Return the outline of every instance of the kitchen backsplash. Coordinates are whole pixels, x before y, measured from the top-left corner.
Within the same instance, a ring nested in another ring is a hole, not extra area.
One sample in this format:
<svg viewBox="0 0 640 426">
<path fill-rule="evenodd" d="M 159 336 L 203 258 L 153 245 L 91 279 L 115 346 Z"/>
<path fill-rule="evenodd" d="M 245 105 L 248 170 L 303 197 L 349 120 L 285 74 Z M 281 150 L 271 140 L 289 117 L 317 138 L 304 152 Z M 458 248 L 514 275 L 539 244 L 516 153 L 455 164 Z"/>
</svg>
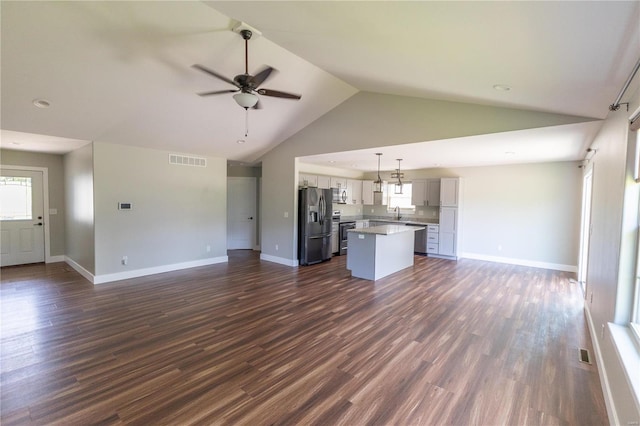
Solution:
<svg viewBox="0 0 640 426">
<path fill-rule="evenodd" d="M 341 211 L 341 216 L 362 216 L 366 218 L 369 217 L 388 217 L 392 218 L 396 216 L 396 213 L 392 212 L 387 212 L 387 206 L 377 205 L 356 205 L 334 204 L 332 209 Z M 407 219 L 413 218 L 418 219 L 422 219 L 437 220 L 439 216 L 439 207 L 418 207 L 415 214 L 410 214 L 401 212 L 401 217 Z"/>
</svg>

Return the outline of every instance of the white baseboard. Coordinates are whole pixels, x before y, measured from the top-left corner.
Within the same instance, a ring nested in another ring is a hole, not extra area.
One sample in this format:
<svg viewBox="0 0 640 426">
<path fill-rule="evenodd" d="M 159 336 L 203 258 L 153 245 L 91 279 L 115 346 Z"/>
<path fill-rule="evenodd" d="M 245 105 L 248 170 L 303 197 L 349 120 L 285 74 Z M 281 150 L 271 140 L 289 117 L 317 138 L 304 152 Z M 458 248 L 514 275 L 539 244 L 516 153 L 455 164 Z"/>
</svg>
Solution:
<svg viewBox="0 0 640 426">
<path fill-rule="evenodd" d="M 260 259 L 263 260 L 284 265 L 293 267 L 297 267 L 298 265 L 298 261 L 294 259 L 294 260 L 269 255 L 262 253 L 261 252 Z"/>
<path fill-rule="evenodd" d="M 585 303 L 584 309 L 587 318 L 588 326 L 593 346 L 595 352 L 597 369 L 598 371 L 609 421 L 610 425 L 620 425 L 608 378 L 604 364 L 602 354 L 597 336 L 597 332 L 594 325 L 588 304 Z"/>
<path fill-rule="evenodd" d="M 64 255 L 58 255 L 56 256 L 48 256 L 46 260 L 45 259 L 45 263 L 50 263 L 65 262 L 66 258 Z"/>
<path fill-rule="evenodd" d="M 69 257 L 65 257 L 66 262 L 88 280 L 94 284 L 100 284 L 150 275 L 167 272 L 209 265 L 228 262 L 228 256 L 219 256 L 221 257 L 210 258 L 199 260 L 159 266 L 126 271 L 116 273 L 97 275 L 92 274 Z"/>
<path fill-rule="evenodd" d="M 79 273 L 85 278 L 93 284 L 94 282 L 95 277 L 92 273 L 87 270 L 82 266 L 69 257 L 68 256 L 64 256 L 64 261 L 75 270 Z"/>
<path fill-rule="evenodd" d="M 458 257 L 493 262 L 510 264 L 540 268 L 570 272 L 577 273 L 577 265 L 572 265 L 560 264 L 544 262 L 534 261 L 523 259 L 493 256 L 473 253 L 461 253 Z"/>
</svg>

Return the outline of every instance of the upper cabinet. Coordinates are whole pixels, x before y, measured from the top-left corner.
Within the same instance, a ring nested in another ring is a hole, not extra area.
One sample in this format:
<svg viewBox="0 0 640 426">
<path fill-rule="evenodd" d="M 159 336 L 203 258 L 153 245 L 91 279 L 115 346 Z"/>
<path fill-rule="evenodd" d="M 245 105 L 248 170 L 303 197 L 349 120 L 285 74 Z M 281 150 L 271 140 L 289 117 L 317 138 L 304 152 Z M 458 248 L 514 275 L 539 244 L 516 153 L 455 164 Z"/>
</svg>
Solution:
<svg viewBox="0 0 640 426">
<path fill-rule="evenodd" d="M 331 188 L 330 177 L 328 176 L 318 175 L 317 178 L 317 187 L 323 189 L 327 189 Z"/>
<path fill-rule="evenodd" d="M 412 183 L 412 192 L 411 201 L 412 205 L 417 206 L 426 206 L 426 179 L 413 179 L 411 183 Z"/>
<path fill-rule="evenodd" d="M 363 182 L 359 180 L 353 180 L 349 179 L 347 182 L 347 191 L 348 197 L 347 204 L 352 204 L 354 205 L 359 204 L 363 204 Z"/>
<path fill-rule="evenodd" d="M 346 190 L 347 188 L 347 178 L 331 177 L 330 180 L 330 187 L 333 188 L 337 188 L 341 190 Z"/>
<path fill-rule="evenodd" d="M 373 181 L 369 180 L 365 180 L 363 181 L 362 182 L 362 204 L 365 205 L 373 205 L 374 203 L 373 190 L 374 192 L 374 185 Z"/>
<path fill-rule="evenodd" d="M 459 187 L 459 178 L 442 178 L 440 184 L 440 205 L 444 207 L 458 207 Z"/>
<path fill-rule="evenodd" d="M 299 176 L 299 181 L 298 186 L 303 187 L 317 187 L 318 185 L 318 177 L 315 175 L 306 174 L 300 173 Z"/>
<path fill-rule="evenodd" d="M 441 179 L 414 179 L 412 182 L 412 204 L 415 206 L 440 206 L 441 188 Z"/>
</svg>

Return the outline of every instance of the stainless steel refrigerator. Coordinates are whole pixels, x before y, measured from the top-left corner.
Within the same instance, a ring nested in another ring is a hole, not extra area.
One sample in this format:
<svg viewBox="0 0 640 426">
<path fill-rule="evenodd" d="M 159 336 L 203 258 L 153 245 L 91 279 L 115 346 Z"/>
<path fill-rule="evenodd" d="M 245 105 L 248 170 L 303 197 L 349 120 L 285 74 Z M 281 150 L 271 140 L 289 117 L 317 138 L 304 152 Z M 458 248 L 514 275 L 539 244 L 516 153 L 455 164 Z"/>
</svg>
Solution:
<svg viewBox="0 0 640 426">
<path fill-rule="evenodd" d="M 332 189 L 308 188 L 303 188 L 299 190 L 298 227 L 298 243 L 299 265 L 308 265 L 317 263 L 331 259 L 332 206 Z"/>
</svg>

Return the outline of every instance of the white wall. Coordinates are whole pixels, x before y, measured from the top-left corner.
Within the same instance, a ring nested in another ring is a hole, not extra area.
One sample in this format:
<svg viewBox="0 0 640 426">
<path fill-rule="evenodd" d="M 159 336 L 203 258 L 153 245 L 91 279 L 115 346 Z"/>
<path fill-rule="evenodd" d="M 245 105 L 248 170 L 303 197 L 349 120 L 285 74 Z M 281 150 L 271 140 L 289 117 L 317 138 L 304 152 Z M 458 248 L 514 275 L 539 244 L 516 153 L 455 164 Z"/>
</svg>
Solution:
<svg viewBox="0 0 640 426">
<path fill-rule="evenodd" d="M 581 198 L 582 172 L 575 161 L 533 164 L 449 169 L 456 175 L 462 178 L 462 193 L 463 207 L 460 212 L 462 239 L 460 250 L 462 256 L 571 271 L 577 271 Z"/>
<path fill-rule="evenodd" d="M 95 275 L 114 278 L 141 275 L 161 270 L 169 265 L 189 266 L 226 261 L 226 159 L 207 157 L 207 167 L 194 167 L 168 164 L 169 152 L 107 143 L 94 143 L 95 221 Z M 118 202 L 131 202 L 134 208 L 129 211 L 118 211 Z M 128 264 L 123 266 L 121 262 L 123 256 L 128 256 Z"/>
<path fill-rule="evenodd" d="M 65 254 L 67 259 L 90 274 L 95 274 L 95 259 L 94 218 L 94 189 L 93 160 L 93 145 L 91 144 L 68 153 L 64 157 L 64 166 L 65 210 Z"/>
</svg>

